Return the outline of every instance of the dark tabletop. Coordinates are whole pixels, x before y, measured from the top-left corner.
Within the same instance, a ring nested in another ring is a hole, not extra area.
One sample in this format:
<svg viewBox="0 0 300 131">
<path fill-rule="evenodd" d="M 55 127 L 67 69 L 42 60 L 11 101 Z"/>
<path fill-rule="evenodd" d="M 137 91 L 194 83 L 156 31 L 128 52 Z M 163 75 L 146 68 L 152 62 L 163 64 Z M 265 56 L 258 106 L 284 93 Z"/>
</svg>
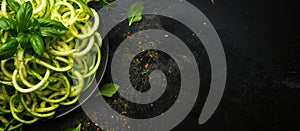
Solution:
<svg viewBox="0 0 300 131">
<path fill-rule="evenodd" d="M 296 3 L 291 1 L 231 0 L 215 0 L 215 5 L 209 0 L 188 0 L 202 11 L 212 23 L 221 39 L 225 51 L 227 63 L 227 78 L 226 87 L 219 107 L 209 121 L 202 125 L 198 125 L 198 119 L 209 88 L 208 83 L 204 82 L 203 89 L 201 86 L 199 95 L 196 104 L 190 113 L 174 130 L 185 130 L 222 131 L 283 130 L 300 130 L 298 126 L 300 118 L 300 63 L 299 59 L 300 53 L 300 14 L 300 9 Z M 189 31 L 178 23 L 170 21 L 159 16 L 145 15 L 142 22 L 131 27 L 125 26 L 126 21 L 121 22 L 118 26 L 114 28 L 106 38 L 109 42 L 110 48 L 110 54 L 109 58 L 112 58 L 114 52 L 122 40 L 128 37 L 128 32 L 134 32 L 141 29 L 154 28 L 162 28 L 173 33 L 183 36 Z M 67 128 L 74 127 L 81 122 L 84 130 L 95 130 L 99 129 L 93 119 L 89 119 L 82 110 L 83 109 L 79 108 L 61 118 L 24 126 L 24 130 L 63 130 Z M 160 106 L 152 112 L 147 112 L 146 115 L 139 113 L 138 109 L 134 109 L 135 105 L 128 105 L 132 107 L 125 115 L 133 117 L 148 117 L 168 107 L 168 102 L 164 106 Z M 136 75 L 136 79 L 132 80 L 133 83 L 144 85 L 146 90 L 147 85 L 142 80 L 143 76 Z M 101 84 L 111 82 L 110 70 L 108 69 Z M 121 113 L 124 109 L 124 103 L 114 104 L 113 108 Z M 146 54 L 140 54 L 137 58 L 144 58 L 147 62 L 154 63 L 151 59 L 144 56 Z M 187 36 L 186 40 L 192 43 L 198 40 Z M 117 99 L 117 95 L 112 98 L 106 98 L 107 102 L 112 102 Z M 205 68 L 206 57 L 201 65 Z M 210 76 L 202 72 L 205 79 Z M 171 28 L 175 25 L 179 26 L 176 30 Z M 200 53 L 202 49 L 195 48 Z M 159 27 L 154 23 L 160 22 Z M 168 58 L 161 54 L 161 58 Z M 110 65 L 111 59 L 109 59 L 108 68 Z M 172 23 L 172 26 L 165 23 Z"/>
</svg>

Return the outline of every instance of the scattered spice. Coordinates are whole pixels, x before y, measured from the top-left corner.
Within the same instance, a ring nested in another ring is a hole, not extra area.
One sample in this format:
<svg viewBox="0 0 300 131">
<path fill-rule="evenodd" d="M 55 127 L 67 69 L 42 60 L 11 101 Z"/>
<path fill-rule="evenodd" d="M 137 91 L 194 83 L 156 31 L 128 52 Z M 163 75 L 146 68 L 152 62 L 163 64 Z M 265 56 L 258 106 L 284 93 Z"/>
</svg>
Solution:
<svg viewBox="0 0 300 131">
<path fill-rule="evenodd" d="M 148 70 L 149 65 L 147 62 L 145 65 L 146 70 L 147 68 Z"/>
</svg>

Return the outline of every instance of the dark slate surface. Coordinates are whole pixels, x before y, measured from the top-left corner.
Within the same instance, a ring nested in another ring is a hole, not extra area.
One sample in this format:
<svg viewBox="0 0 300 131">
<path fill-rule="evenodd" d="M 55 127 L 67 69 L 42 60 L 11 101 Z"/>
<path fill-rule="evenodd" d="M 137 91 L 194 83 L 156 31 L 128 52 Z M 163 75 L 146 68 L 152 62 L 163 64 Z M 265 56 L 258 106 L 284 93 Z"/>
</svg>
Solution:
<svg viewBox="0 0 300 131">
<path fill-rule="evenodd" d="M 298 8 L 296 3 L 289 1 L 264 1 L 254 0 L 250 1 L 240 0 L 215 0 L 215 5 L 209 0 L 188 0 L 193 4 L 199 8 L 210 20 L 216 29 L 222 41 L 226 53 L 228 72 L 226 88 L 221 102 L 217 110 L 211 119 L 203 125 L 197 124 L 201 109 L 207 95 L 209 83 L 202 83 L 204 88 L 201 88 L 197 102 L 195 107 L 186 119 L 173 130 L 183 130 L 222 131 L 275 130 L 299 130 L 298 124 L 300 119 L 300 64 L 299 60 L 300 52 L 300 22 L 298 18 L 300 17 L 300 8 Z M 38 123 L 30 126 L 25 126 L 24 130 L 63 130 L 69 127 L 73 127 L 80 122 L 83 124 L 85 130 L 96 130 L 97 128 L 93 122 L 87 118 L 80 108 L 61 118 Z M 145 16 L 143 21 L 132 28 L 128 30 L 132 32 L 142 29 L 153 27 L 162 28 L 168 31 L 172 30 L 169 26 L 175 26 L 176 22 L 171 25 L 166 24 L 168 20 L 158 17 Z M 125 22 L 122 23 L 111 32 L 109 37 L 111 57 L 121 40 L 127 37 L 128 28 Z M 183 31 L 185 28 L 177 24 L 179 30 L 173 30 L 173 32 L 183 36 L 187 36 L 187 32 Z M 136 113 L 136 109 L 132 106 L 126 115 L 137 115 L 134 117 L 143 117 L 142 114 Z M 197 58 L 204 58 L 204 61 L 199 61 L 203 67 L 207 67 L 205 60 L 205 53 L 197 55 Z M 113 106 L 116 110 L 123 110 L 125 106 L 121 103 Z M 111 81 L 109 71 L 107 71 L 103 83 Z M 140 76 L 133 81 L 143 84 Z M 209 79 L 210 75 L 202 72 L 204 79 Z M 192 43 L 197 40 L 192 37 L 186 38 Z M 166 106 L 160 106 L 156 111 L 165 110 Z M 148 23 L 147 19 L 155 23 L 160 23 L 160 25 Z M 107 99 L 108 102 L 112 102 L 115 98 Z M 198 47 L 199 53 L 203 52 L 201 47 Z M 146 114 L 150 116 L 156 113 L 150 112 Z"/>
</svg>

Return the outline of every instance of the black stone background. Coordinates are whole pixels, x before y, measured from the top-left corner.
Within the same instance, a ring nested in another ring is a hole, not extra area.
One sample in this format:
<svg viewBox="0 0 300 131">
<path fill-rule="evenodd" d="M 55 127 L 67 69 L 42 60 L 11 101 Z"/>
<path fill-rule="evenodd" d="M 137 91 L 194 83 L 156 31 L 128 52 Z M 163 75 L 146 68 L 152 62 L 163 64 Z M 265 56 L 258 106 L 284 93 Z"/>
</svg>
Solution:
<svg viewBox="0 0 300 131">
<path fill-rule="evenodd" d="M 217 110 L 209 121 L 203 125 L 198 125 L 198 119 L 204 102 L 207 95 L 208 85 L 201 86 L 199 96 L 196 105 L 186 119 L 174 129 L 174 131 L 181 130 L 224 131 L 261 131 L 259 130 L 277 131 L 300 130 L 299 124 L 300 120 L 300 73 L 299 75 L 300 65 L 299 59 L 300 53 L 300 19 L 300 9 L 295 1 L 283 1 L 269 0 L 265 1 L 257 0 L 215 0 L 215 5 L 209 0 L 188 0 L 193 4 L 199 8 L 208 18 L 216 29 L 222 41 L 226 55 L 227 61 L 228 73 L 226 87 L 222 100 Z M 67 128 L 76 126 L 80 122 L 83 124 L 84 130 L 96 130 L 96 126 L 85 115 L 81 108 L 79 108 L 69 114 L 61 118 L 44 122 L 40 122 L 32 125 L 24 126 L 24 130 L 63 130 Z M 120 25 L 120 28 L 115 28 L 112 34 L 108 39 L 125 37 L 121 32 L 128 28 Z M 140 27 L 147 24 L 146 19 L 158 20 L 163 25 L 164 20 L 158 18 L 154 18 L 145 17 L 144 21 L 136 25 L 130 30 L 141 29 Z M 113 50 L 118 46 L 118 39 L 110 43 L 111 52 L 110 59 L 113 54 Z M 108 70 L 102 84 L 110 80 Z M 160 26 L 164 28 L 168 28 L 168 26 Z M 181 32 L 185 35 L 180 29 L 176 32 Z M 111 98 L 106 100 L 110 102 Z"/>
</svg>

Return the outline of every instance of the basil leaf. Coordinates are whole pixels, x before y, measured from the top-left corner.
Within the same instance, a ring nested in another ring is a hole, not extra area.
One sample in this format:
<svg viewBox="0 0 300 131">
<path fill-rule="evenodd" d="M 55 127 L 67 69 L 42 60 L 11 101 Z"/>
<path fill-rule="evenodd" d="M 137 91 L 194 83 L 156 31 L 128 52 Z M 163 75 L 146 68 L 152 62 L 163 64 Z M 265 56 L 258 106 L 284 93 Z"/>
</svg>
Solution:
<svg viewBox="0 0 300 131">
<path fill-rule="evenodd" d="M 104 96 L 108 97 L 112 97 L 118 90 L 120 86 L 116 84 L 111 83 L 107 83 L 109 84 L 105 84 L 100 90 L 100 93 Z"/>
<path fill-rule="evenodd" d="M 22 4 L 16 14 L 16 21 L 18 29 L 18 32 L 21 32 L 27 29 L 27 25 L 28 25 L 27 23 L 29 22 L 33 12 L 33 8 L 30 2 L 26 2 Z"/>
<path fill-rule="evenodd" d="M 19 34 L 18 32 L 17 40 L 18 40 L 20 44 L 23 49 L 29 46 L 28 45 L 30 39 L 32 35 L 28 33 L 26 33 L 20 32 Z"/>
<path fill-rule="evenodd" d="M 16 53 L 18 44 L 17 40 L 12 38 L 9 38 L 4 44 L 0 45 L 0 60 L 6 59 L 11 57 Z"/>
<path fill-rule="evenodd" d="M 19 10 L 20 6 L 20 4 L 12 0 L 7 0 L 8 5 L 12 8 L 13 11 L 17 12 Z"/>
<path fill-rule="evenodd" d="M 45 27 L 40 27 L 39 30 L 40 28 L 40 32 L 41 36 L 50 36 L 55 37 L 56 36 L 60 36 L 66 33 L 68 31 L 65 29 L 59 28 Z"/>
<path fill-rule="evenodd" d="M 0 18 L 0 28 L 4 30 L 9 30 L 10 29 L 10 25 L 9 21 L 5 18 Z"/>
<path fill-rule="evenodd" d="M 129 20 L 129 25 L 130 27 L 133 23 L 141 21 L 142 17 L 143 16 L 135 16 L 137 17 L 132 17 L 130 22 Z"/>
<path fill-rule="evenodd" d="M 80 131 L 81 129 L 81 123 L 76 126 L 78 127 L 73 128 L 69 128 L 64 131 Z"/>
<path fill-rule="evenodd" d="M 129 26 L 131 26 L 133 23 L 138 22 L 142 19 L 142 13 L 144 9 L 144 8 L 143 4 L 138 2 L 139 3 L 136 3 L 130 6 L 129 9 L 128 9 L 126 14 L 129 22 Z"/>
<path fill-rule="evenodd" d="M 40 27 L 47 27 L 58 28 L 66 30 L 67 30 L 69 29 L 65 27 L 61 22 L 54 20 L 47 19 L 43 18 L 41 18 L 37 19 L 38 23 L 39 21 Z"/>
<path fill-rule="evenodd" d="M 31 21 L 27 23 L 28 30 L 31 32 L 35 32 L 38 31 L 39 27 L 40 29 L 40 24 L 37 19 L 34 18 L 29 20 Z"/>
<path fill-rule="evenodd" d="M 13 19 L 9 18 L 8 19 L 6 18 L 0 18 L 0 29 L 2 29 L 6 31 L 11 34 L 11 35 L 16 36 L 17 33 L 16 28 L 16 23 Z"/>
<path fill-rule="evenodd" d="M 41 36 L 34 34 L 30 39 L 31 44 L 36 54 L 40 55 L 38 56 L 43 56 L 44 50 L 44 42 L 42 38 L 41 37 Z"/>
<path fill-rule="evenodd" d="M 17 31 L 16 28 L 16 21 L 10 18 L 6 19 L 9 21 L 10 30 L 12 30 L 16 32 Z"/>
<path fill-rule="evenodd" d="M 41 36 L 50 36 L 54 37 L 56 36 L 60 36 L 66 33 L 68 29 L 68 28 L 65 27 L 61 22 L 53 20 L 42 18 L 38 18 L 40 19 L 37 19 L 40 25 L 40 32 Z"/>
</svg>

